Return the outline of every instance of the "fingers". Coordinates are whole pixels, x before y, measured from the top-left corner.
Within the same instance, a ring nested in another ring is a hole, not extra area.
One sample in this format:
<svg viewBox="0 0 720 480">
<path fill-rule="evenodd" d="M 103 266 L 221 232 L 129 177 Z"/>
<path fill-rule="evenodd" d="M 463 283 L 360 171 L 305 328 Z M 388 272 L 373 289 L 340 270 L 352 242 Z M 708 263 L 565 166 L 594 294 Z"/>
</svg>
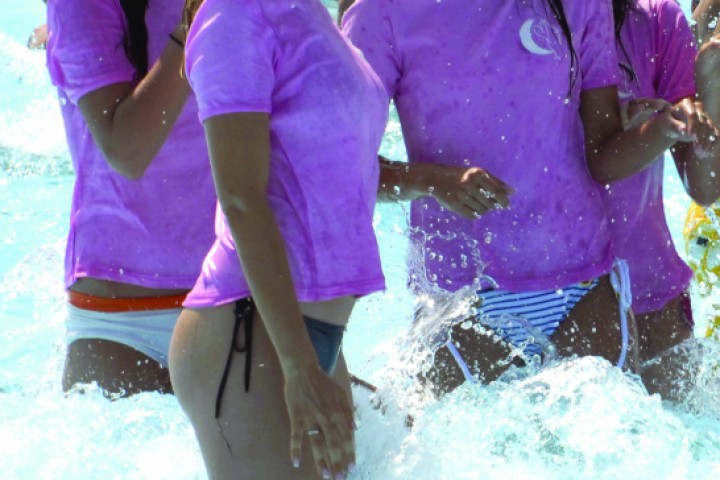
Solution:
<svg viewBox="0 0 720 480">
<path fill-rule="evenodd" d="M 292 461 L 295 466 L 299 466 L 302 453 L 302 441 L 308 441 L 315 465 L 322 478 L 338 480 L 347 478 L 348 472 L 355 464 L 354 425 L 352 404 L 345 391 L 328 378 L 328 382 L 315 398 L 301 406 L 293 401 L 299 397 L 291 397 L 288 410 L 291 423 L 290 448 Z"/>
<path fill-rule="evenodd" d="M 696 122 L 694 123 L 692 132 L 696 138 L 694 149 L 696 156 L 703 158 L 711 156 L 718 136 L 718 132 L 709 117 L 704 111 L 701 103 L 696 103 Z"/>
<path fill-rule="evenodd" d="M 332 417 L 330 421 L 323 422 L 322 429 L 328 461 L 328 471 L 333 476 L 329 478 L 340 480 L 346 478 L 347 474 L 355 462 L 355 453 L 354 438 L 352 429 L 347 429 L 346 419 L 341 413 Z M 324 471 L 320 472 L 325 475 Z"/>
<path fill-rule="evenodd" d="M 479 168 L 475 168 L 466 183 L 468 189 L 468 193 L 480 203 L 487 206 L 489 210 L 499 208 L 508 208 L 510 204 L 508 197 L 514 193 L 514 189 L 498 178 Z"/>
<path fill-rule="evenodd" d="M 684 126 L 684 132 L 678 140 L 686 142 L 693 142 L 693 147 L 695 155 L 699 157 L 707 157 L 711 155 L 718 137 L 718 132 L 708 115 L 704 111 L 702 104 L 699 102 L 693 102 L 689 100 L 685 100 L 676 106 L 672 111 L 673 117 L 681 119 Z"/>
<path fill-rule="evenodd" d="M 511 205 L 508 197 L 515 193 L 514 189 L 498 178 L 480 168 L 442 167 L 438 172 L 431 186 L 428 190 L 441 205 L 466 218 L 473 220 L 490 211 L 507 208 Z"/>
<path fill-rule="evenodd" d="M 624 130 L 629 130 L 640 127 L 658 113 L 669 110 L 672 106 L 670 103 L 662 99 L 650 98 L 638 98 L 622 104 L 620 110 L 621 119 Z"/>
<path fill-rule="evenodd" d="M 308 436 L 309 443 L 311 448 L 317 469 L 325 480 L 332 477 L 330 467 L 331 463 L 326 444 L 325 437 L 329 434 L 331 435 L 327 427 L 324 429 L 309 429 L 310 433 Z"/>
<path fill-rule="evenodd" d="M 291 461 L 294 467 L 297 468 L 300 466 L 300 460 L 302 457 L 302 444 L 303 430 L 302 426 L 300 422 L 291 418 L 291 428 L 290 447 L 290 451 Z"/>
</svg>

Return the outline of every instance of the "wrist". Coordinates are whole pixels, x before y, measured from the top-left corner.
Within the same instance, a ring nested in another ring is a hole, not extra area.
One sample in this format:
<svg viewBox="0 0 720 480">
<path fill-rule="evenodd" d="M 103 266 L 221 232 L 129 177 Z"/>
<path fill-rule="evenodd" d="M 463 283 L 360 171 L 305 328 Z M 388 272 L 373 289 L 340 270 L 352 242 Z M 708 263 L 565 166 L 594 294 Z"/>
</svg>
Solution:
<svg viewBox="0 0 720 480">
<path fill-rule="evenodd" d="M 436 166 L 426 163 L 415 163 L 408 164 L 401 187 L 405 189 L 412 198 L 418 198 L 424 196 L 433 196 L 434 191 L 434 187 L 433 183 L 436 176 L 432 174 Z"/>
<path fill-rule="evenodd" d="M 661 142 L 664 144 L 658 145 L 666 148 L 670 147 L 680 140 L 678 138 L 679 133 L 673 126 L 673 116 L 668 112 L 664 112 L 652 119 L 643 126 L 646 131 L 649 131 L 651 139 L 656 139 L 656 142 Z"/>
<path fill-rule="evenodd" d="M 284 378 L 288 380 L 304 376 L 311 372 L 320 369 L 315 353 L 312 350 L 311 352 L 290 357 L 280 360 L 281 368 Z"/>
</svg>

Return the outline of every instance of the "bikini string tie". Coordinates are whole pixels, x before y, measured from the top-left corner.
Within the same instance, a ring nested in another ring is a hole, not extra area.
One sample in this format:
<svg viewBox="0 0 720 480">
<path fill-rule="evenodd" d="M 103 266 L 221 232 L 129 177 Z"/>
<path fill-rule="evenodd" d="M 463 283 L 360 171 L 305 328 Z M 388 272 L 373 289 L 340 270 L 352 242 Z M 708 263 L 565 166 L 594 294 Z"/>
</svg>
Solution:
<svg viewBox="0 0 720 480">
<path fill-rule="evenodd" d="M 229 351 L 225 367 L 221 380 L 216 398 L 215 413 L 215 419 L 219 418 L 220 412 L 221 404 L 230 370 L 234 353 L 245 353 L 245 360 L 244 383 L 245 392 L 249 392 L 251 367 L 252 339 L 253 313 L 253 307 L 252 300 L 248 299 L 243 299 L 236 302 L 234 310 L 234 324 L 232 340 Z M 241 324 L 244 324 L 244 345 L 238 345 L 238 333 Z"/>
<path fill-rule="evenodd" d="M 622 259 L 615 259 L 610 275 L 611 284 L 618 298 L 620 314 L 621 340 L 621 350 L 617 365 L 618 368 L 623 369 L 627 359 L 628 350 L 630 346 L 630 333 L 629 323 L 632 327 L 634 340 L 632 344 L 632 365 L 631 369 L 637 373 L 637 368 L 639 364 L 639 355 L 637 337 L 637 327 L 632 309 L 632 295 L 629 270 L 629 267 L 626 261 Z"/>
</svg>

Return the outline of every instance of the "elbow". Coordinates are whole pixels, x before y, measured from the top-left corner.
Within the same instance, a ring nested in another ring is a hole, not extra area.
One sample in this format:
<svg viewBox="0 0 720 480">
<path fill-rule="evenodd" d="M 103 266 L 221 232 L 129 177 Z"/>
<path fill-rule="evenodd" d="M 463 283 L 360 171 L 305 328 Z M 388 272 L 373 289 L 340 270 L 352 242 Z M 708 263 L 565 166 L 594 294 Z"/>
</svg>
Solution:
<svg viewBox="0 0 720 480">
<path fill-rule="evenodd" d="M 140 180 L 143 176 L 152 159 L 147 159 L 143 157 L 142 153 L 134 150 L 132 146 L 124 147 L 115 147 L 105 146 L 102 150 L 107 162 L 114 171 L 127 178 L 135 181 Z"/>
<path fill-rule="evenodd" d="M 700 189 L 689 193 L 693 201 L 697 204 L 704 207 L 708 207 L 714 204 L 720 197 L 720 190 L 714 189 L 711 191 Z"/>
<path fill-rule="evenodd" d="M 601 185 L 606 185 L 611 183 L 617 180 L 605 169 L 595 167 L 595 169 L 592 164 L 588 166 L 589 168 L 590 175 L 595 182 Z"/>
<path fill-rule="evenodd" d="M 218 196 L 219 203 L 222 210 L 230 225 L 238 225 L 246 222 L 247 219 L 255 215 L 264 213 L 272 215 L 272 213 L 265 195 L 242 195 L 224 194 L 220 193 Z"/>
</svg>

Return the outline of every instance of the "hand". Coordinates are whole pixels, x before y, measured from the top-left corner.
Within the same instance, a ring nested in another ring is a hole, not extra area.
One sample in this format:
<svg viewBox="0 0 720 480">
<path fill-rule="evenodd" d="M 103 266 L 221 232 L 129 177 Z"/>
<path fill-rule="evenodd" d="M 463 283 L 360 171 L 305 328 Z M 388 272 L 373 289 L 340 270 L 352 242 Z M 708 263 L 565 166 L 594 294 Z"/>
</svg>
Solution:
<svg viewBox="0 0 720 480">
<path fill-rule="evenodd" d="M 509 196 L 513 194 L 514 190 L 498 178 L 479 167 L 456 167 L 426 164 L 428 170 L 425 174 L 426 191 L 431 195 L 443 206 L 469 219 L 476 219 L 489 211 L 509 208 Z"/>
<path fill-rule="evenodd" d="M 668 102 L 662 99 L 648 98 L 638 98 L 620 104 L 620 114 L 623 127 L 625 131 L 631 130 L 639 127 L 646 123 L 655 115 L 659 113 L 670 109 L 673 106 Z"/>
<path fill-rule="evenodd" d="M 36 27 L 28 39 L 27 43 L 27 47 L 34 50 L 37 49 L 44 49 L 46 46 L 48 35 L 47 24 L 43 24 Z"/>
<path fill-rule="evenodd" d="M 669 137 L 681 142 L 693 142 L 693 146 L 695 155 L 700 158 L 706 158 L 712 156 L 713 149 L 720 133 L 715 127 L 709 117 L 704 111 L 702 103 L 693 101 L 689 99 L 684 99 L 674 106 L 674 107 L 663 114 L 665 123 L 665 134 Z"/>
<path fill-rule="evenodd" d="M 303 437 L 309 431 L 308 438 L 318 470 L 324 478 L 345 478 L 355 461 L 353 407 L 347 394 L 339 385 L 315 365 L 309 368 L 297 369 L 285 374 L 285 397 L 291 424 L 290 452 L 294 465 L 299 466 Z"/>
</svg>

